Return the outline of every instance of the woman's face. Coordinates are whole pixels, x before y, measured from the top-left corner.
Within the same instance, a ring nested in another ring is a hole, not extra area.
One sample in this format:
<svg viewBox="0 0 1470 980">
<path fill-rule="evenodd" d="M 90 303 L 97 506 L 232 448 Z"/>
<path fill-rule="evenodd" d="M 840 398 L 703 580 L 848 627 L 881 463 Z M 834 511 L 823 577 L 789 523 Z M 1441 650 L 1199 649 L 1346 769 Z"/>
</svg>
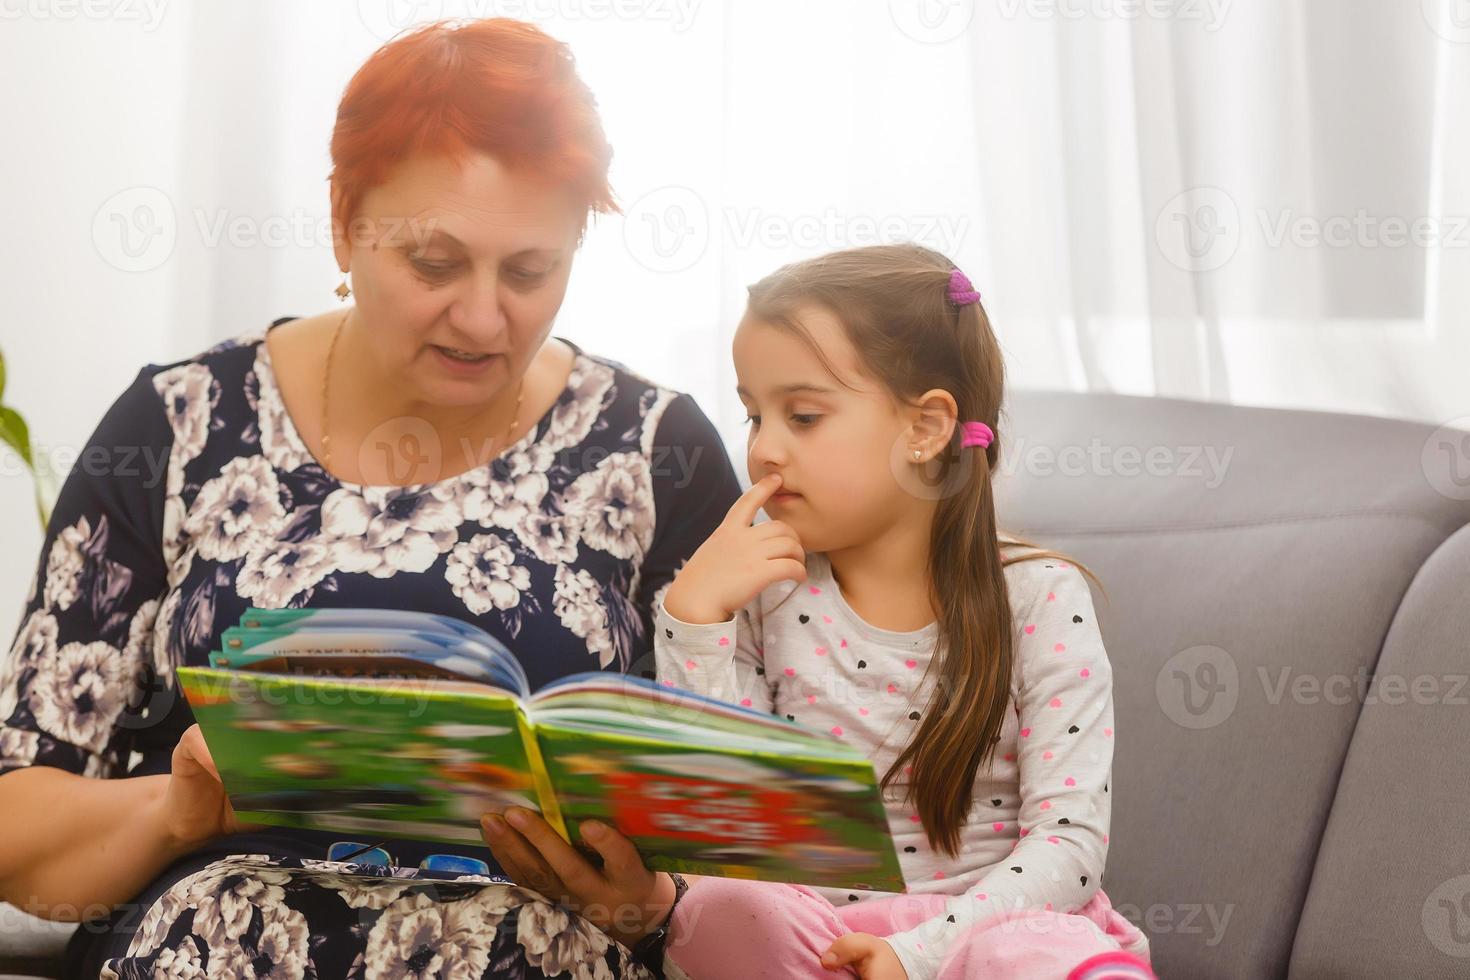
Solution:
<svg viewBox="0 0 1470 980">
<path fill-rule="evenodd" d="M 369 190 L 336 250 L 338 261 L 350 271 L 359 327 L 370 339 L 366 355 L 375 360 L 377 376 L 393 378 L 395 400 L 443 408 L 474 407 L 490 402 L 522 375 L 548 336 L 563 299 L 586 208 L 561 188 L 508 169 L 491 156 L 476 155 L 459 164 L 442 157 L 418 157 L 402 163 L 386 182 Z M 469 360 L 450 358 L 446 349 L 473 355 Z"/>
</svg>

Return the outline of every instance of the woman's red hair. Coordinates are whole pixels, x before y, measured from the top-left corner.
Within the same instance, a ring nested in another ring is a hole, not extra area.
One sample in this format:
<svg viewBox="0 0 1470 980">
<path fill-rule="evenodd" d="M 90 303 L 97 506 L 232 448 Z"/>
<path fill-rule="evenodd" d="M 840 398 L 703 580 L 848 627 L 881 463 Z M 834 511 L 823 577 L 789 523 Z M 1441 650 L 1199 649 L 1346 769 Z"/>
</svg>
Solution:
<svg viewBox="0 0 1470 980">
<path fill-rule="evenodd" d="M 556 183 L 586 202 L 588 213 L 618 212 L 607 178 L 612 151 L 604 135 L 592 93 L 577 75 L 570 48 L 528 23 L 505 17 L 460 22 L 440 21 L 416 28 L 376 50 L 351 79 L 341 100 L 330 146 L 333 168 L 329 179 L 339 195 L 333 209 L 333 221 L 345 234 L 366 191 L 386 181 L 396 164 L 422 154 L 462 160 L 474 153 L 490 155 L 511 169 L 532 173 Z"/>
</svg>

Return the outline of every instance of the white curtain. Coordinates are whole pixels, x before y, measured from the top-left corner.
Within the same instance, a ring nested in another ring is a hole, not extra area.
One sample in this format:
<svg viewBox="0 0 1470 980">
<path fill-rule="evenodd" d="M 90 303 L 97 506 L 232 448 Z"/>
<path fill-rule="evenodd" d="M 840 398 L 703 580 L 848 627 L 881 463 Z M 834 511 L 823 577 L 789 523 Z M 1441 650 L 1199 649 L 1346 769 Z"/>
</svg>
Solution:
<svg viewBox="0 0 1470 980">
<path fill-rule="evenodd" d="M 727 348 L 748 284 L 786 260 L 877 240 L 916 239 L 950 254 L 980 287 L 1006 350 L 1012 386 L 1111 391 L 1470 423 L 1470 39 L 1470 0 L 490 0 L 211 3 L 158 0 L 0 0 L 0 57 L 3 197 L 9 233 L 0 237 L 9 402 L 27 414 L 42 452 L 64 471 L 106 407 L 144 362 L 166 362 L 282 316 L 333 306 L 337 276 L 326 233 L 329 130 L 344 83 L 367 55 L 403 26 L 444 16 L 524 16 L 572 45 L 616 149 L 612 181 L 628 214 L 598 223 L 582 251 L 556 332 L 698 397 L 740 461 L 743 432 Z M 24 470 L 7 454 L 0 494 L 9 561 L 0 572 L 0 632 L 11 635 L 39 541 Z"/>
</svg>

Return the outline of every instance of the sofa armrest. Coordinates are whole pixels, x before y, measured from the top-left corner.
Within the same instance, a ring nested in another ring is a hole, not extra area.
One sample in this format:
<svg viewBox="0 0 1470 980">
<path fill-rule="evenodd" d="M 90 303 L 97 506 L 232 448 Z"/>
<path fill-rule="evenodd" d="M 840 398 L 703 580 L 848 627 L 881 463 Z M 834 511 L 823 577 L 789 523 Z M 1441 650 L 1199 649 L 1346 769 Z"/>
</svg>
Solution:
<svg viewBox="0 0 1470 980">
<path fill-rule="evenodd" d="M 0 902 L 0 976 L 59 977 L 62 955 L 69 939 L 77 927 L 77 923 L 53 922 L 34 917 L 9 904 Z"/>
</svg>

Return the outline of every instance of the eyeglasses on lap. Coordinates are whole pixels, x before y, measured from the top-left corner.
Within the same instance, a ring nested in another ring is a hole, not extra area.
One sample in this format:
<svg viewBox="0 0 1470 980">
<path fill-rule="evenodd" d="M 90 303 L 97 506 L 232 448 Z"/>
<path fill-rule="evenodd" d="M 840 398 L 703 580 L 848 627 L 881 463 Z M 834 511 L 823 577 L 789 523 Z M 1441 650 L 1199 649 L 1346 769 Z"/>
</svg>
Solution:
<svg viewBox="0 0 1470 980">
<path fill-rule="evenodd" d="M 384 848 L 382 841 L 378 844 L 365 844 L 353 841 L 339 841 L 331 844 L 328 849 L 328 860 L 374 867 L 397 867 L 394 857 Z M 455 854 L 429 854 L 418 864 L 419 870 L 458 874 L 479 875 L 504 880 L 501 876 L 491 876 L 488 864 L 482 860 Z"/>
</svg>

